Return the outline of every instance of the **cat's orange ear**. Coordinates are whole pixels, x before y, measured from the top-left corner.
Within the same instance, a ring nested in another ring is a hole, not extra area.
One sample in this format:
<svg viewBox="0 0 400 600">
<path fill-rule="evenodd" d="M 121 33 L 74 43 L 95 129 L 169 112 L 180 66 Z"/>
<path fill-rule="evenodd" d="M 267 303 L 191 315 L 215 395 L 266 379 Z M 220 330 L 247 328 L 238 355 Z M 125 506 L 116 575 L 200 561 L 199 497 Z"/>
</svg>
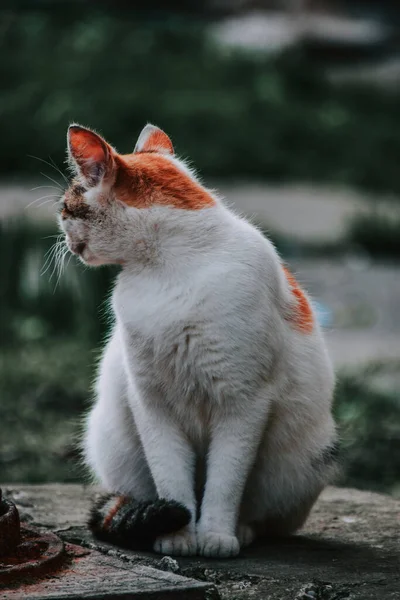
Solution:
<svg viewBox="0 0 400 600">
<path fill-rule="evenodd" d="M 174 155 L 174 150 L 173 145 L 167 134 L 159 128 L 151 124 L 147 124 L 142 131 L 139 137 L 134 150 L 135 153 L 150 152 L 155 152 Z"/>
<path fill-rule="evenodd" d="M 89 187 L 90 186 L 96 186 L 103 178 L 111 175 L 115 167 L 115 164 L 113 156 L 114 152 L 110 145 L 100 136 L 90 130 L 74 124 L 68 128 L 68 149 L 70 160 Z"/>
</svg>

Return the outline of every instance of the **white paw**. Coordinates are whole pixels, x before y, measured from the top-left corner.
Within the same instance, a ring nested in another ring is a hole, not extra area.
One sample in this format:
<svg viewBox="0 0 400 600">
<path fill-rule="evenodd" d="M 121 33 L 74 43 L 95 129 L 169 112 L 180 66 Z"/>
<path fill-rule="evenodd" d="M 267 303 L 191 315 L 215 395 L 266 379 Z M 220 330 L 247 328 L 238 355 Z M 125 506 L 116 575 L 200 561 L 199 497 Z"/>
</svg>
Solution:
<svg viewBox="0 0 400 600">
<path fill-rule="evenodd" d="M 252 527 L 248 525 L 243 524 L 239 524 L 237 528 L 237 537 L 239 541 L 240 547 L 245 547 L 250 545 L 254 540 L 256 536 L 254 531 Z"/>
<path fill-rule="evenodd" d="M 154 544 L 153 549 L 155 552 L 166 555 L 175 556 L 194 556 L 197 552 L 197 541 L 195 532 L 183 529 L 178 532 L 163 536 L 157 538 Z"/>
<path fill-rule="evenodd" d="M 206 532 L 202 533 L 198 533 L 197 540 L 197 548 L 198 554 L 208 557 L 224 558 L 236 556 L 240 550 L 240 546 L 237 537 L 217 532 Z"/>
</svg>

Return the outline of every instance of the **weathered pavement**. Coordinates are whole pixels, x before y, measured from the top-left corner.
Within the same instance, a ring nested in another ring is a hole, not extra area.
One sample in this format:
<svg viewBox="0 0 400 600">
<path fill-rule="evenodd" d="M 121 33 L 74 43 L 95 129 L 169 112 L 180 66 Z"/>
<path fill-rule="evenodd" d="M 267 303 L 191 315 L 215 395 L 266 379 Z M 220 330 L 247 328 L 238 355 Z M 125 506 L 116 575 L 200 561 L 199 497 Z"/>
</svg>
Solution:
<svg viewBox="0 0 400 600">
<path fill-rule="evenodd" d="M 245 550 L 239 558 L 228 560 L 190 558 L 173 560 L 163 559 L 157 555 L 122 551 L 93 539 L 84 526 L 90 502 L 96 489 L 77 485 L 4 486 L 5 495 L 17 503 L 22 518 L 31 525 L 53 530 L 65 541 L 82 546 L 90 552 L 76 564 L 74 585 L 67 585 L 69 575 L 59 571 L 57 577 L 46 579 L 46 596 L 40 595 L 34 584 L 6 591 L 0 589 L 0 599 L 22 600 L 22 598 L 90 598 L 92 600 L 124 598 L 126 600 L 135 598 L 165 599 L 164 598 L 218 600 L 400 600 L 400 560 L 399 561 L 400 503 L 389 497 L 368 492 L 330 487 L 322 495 L 300 535 L 286 540 L 276 541 Z M 89 566 L 86 575 L 79 563 L 85 560 Z"/>
</svg>

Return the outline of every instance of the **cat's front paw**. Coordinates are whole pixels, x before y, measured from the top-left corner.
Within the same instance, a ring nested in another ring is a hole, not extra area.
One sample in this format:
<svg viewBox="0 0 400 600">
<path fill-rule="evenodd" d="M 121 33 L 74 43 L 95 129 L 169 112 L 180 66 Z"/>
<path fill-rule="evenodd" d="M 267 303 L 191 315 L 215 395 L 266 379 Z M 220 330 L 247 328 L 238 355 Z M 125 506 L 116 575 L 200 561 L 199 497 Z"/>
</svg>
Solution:
<svg viewBox="0 0 400 600">
<path fill-rule="evenodd" d="M 225 558 L 232 557 L 238 555 L 240 550 L 240 545 L 237 537 L 217 532 L 202 532 L 197 534 L 197 548 L 198 554 L 206 557 Z"/>
<path fill-rule="evenodd" d="M 185 528 L 175 533 L 158 537 L 153 546 L 154 551 L 161 554 L 173 556 L 193 556 L 197 554 L 197 541 L 195 532 Z"/>
</svg>

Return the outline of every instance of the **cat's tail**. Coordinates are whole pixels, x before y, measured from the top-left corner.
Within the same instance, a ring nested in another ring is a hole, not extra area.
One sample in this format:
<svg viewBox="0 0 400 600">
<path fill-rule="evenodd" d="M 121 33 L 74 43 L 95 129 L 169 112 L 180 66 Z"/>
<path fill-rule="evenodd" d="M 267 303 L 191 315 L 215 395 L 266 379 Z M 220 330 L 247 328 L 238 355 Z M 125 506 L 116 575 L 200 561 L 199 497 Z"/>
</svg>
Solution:
<svg viewBox="0 0 400 600">
<path fill-rule="evenodd" d="M 108 494 L 102 496 L 95 501 L 91 509 L 88 525 L 95 537 L 104 541 L 126 548 L 134 550 L 151 550 L 157 537 L 177 531 L 188 524 L 191 518 L 190 510 L 178 502 L 160 499 L 152 501 L 138 501 L 126 496 Z"/>
</svg>

